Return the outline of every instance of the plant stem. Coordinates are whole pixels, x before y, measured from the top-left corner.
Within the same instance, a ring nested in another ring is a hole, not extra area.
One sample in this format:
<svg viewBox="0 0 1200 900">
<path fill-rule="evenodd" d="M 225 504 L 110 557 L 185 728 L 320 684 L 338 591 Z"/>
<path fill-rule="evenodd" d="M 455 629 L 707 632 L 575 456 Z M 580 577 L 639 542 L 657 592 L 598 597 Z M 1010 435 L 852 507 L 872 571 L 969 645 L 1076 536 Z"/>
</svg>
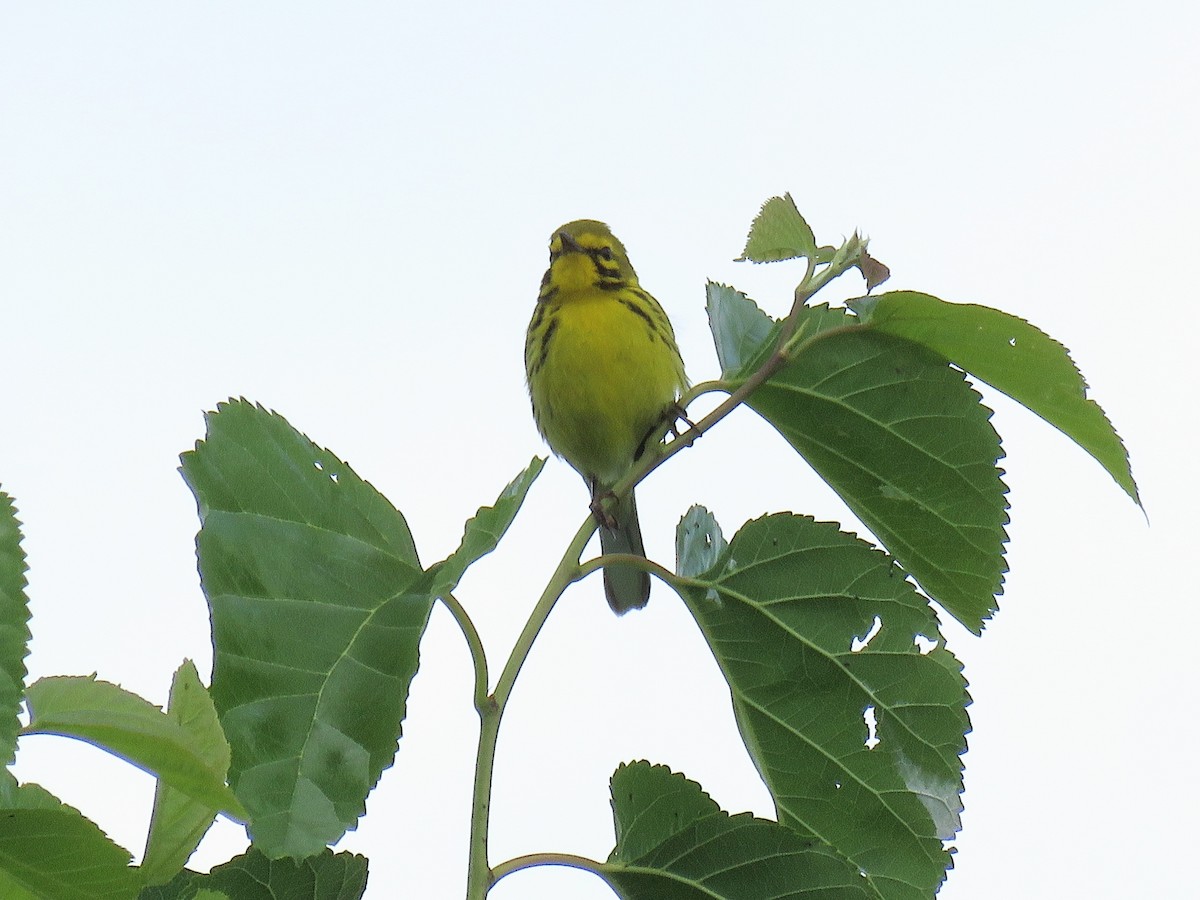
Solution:
<svg viewBox="0 0 1200 900">
<path fill-rule="evenodd" d="M 573 538 L 530 615 L 508 658 L 493 692 L 476 704 L 481 723 L 476 761 L 471 823 L 467 894 L 467 900 L 483 900 L 498 877 L 488 866 L 488 833 L 495 753 L 501 720 L 517 677 L 540 631 L 557 601 L 568 586 L 580 576 L 579 563 L 583 550 L 597 527 L 590 515 Z"/>
<path fill-rule="evenodd" d="M 475 677 L 474 704 L 477 712 L 487 700 L 487 690 L 489 682 L 488 669 L 485 651 L 478 632 L 466 611 L 452 594 L 449 593 L 439 598 L 458 624 L 464 635 L 471 654 Z"/>
<path fill-rule="evenodd" d="M 524 868 L 542 865 L 560 865 L 594 872 L 598 874 L 601 863 L 595 860 L 573 854 L 555 853 L 546 852 L 526 855 L 509 860 L 496 866 L 494 870 L 495 881 Z"/>
</svg>

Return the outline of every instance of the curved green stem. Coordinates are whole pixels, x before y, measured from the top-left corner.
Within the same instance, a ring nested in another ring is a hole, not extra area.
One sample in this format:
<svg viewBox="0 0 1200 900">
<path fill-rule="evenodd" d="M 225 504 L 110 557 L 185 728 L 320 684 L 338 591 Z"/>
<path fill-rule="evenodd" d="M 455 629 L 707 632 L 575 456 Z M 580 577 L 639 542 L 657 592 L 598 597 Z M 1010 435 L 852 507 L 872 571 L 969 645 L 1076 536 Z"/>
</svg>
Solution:
<svg viewBox="0 0 1200 900">
<path fill-rule="evenodd" d="M 599 876 L 602 863 L 588 858 L 572 854 L 546 852 L 530 854 L 512 859 L 500 864 L 493 870 L 494 882 L 508 875 L 525 868 L 543 865 L 557 865 L 570 867 L 593 872 Z"/>
<path fill-rule="evenodd" d="M 499 876 L 488 865 L 488 833 L 495 753 L 501 719 L 514 684 L 536 638 L 557 601 L 568 586 L 580 577 L 579 558 L 597 526 L 590 515 L 573 538 L 530 615 L 507 660 L 493 692 L 477 704 L 481 724 L 477 751 L 471 822 L 467 900 L 483 900 Z"/>
<path fill-rule="evenodd" d="M 626 565 L 632 568 L 638 568 L 649 572 L 668 584 L 673 584 L 679 579 L 676 575 L 660 564 L 643 556 L 635 554 L 605 554 L 580 563 L 578 576 L 580 580 L 595 571 L 610 565 Z"/>
<path fill-rule="evenodd" d="M 461 629 L 471 654 L 475 677 L 474 704 L 477 712 L 487 700 L 489 679 L 486 655 L 478 632 L 466 611 L 452 594 L 447 594 L 439 598 Z"/>
</svg>

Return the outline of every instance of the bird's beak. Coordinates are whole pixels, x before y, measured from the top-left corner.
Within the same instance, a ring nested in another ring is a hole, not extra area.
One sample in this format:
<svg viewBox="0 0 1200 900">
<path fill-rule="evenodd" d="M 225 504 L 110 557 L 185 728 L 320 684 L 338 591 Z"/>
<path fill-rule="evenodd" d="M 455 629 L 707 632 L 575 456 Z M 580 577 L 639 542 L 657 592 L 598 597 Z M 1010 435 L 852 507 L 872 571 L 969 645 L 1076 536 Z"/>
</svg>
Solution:
<svg viewBox="0 0 1200 900">
<path fill-rule="evenodd" d="M 568 233 L 564 231 L 559 231 L 557 235 L 561 242 L 564 251 L 584 252 L 584 248 Z"/>
</svg>

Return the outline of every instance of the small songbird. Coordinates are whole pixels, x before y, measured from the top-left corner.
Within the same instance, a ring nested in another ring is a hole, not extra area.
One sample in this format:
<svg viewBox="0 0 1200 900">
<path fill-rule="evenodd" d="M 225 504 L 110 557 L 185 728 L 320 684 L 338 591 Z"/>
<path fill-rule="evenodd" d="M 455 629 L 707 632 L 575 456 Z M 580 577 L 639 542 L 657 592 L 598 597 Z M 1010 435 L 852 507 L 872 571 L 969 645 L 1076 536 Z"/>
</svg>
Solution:
<svg viewBox="0 0 1200 900">
<path fill-rule="evenodd" d="M 641 287 L 623 245 L 601 221 L 578 220 L 558 228 L 550 238 L 550 261 L 527 332 L 525 348 L 526 373 L 536 426 L 553 451 L 579 472 L 589 486 L 600 533 L 602 553 L 645 554 L 633 491 L 606 508 L 601 502 L 635 461 L 656 443 L 659 429 L 675 418 L 676 401 L 687 386 L 683 363 L 669 319 L 657 301 Z M 607 566 L 603 572 L 607 601 L 617 615 L 646 605 L 650 589 L 649 573 L 627 566 Z"/>
</svg>

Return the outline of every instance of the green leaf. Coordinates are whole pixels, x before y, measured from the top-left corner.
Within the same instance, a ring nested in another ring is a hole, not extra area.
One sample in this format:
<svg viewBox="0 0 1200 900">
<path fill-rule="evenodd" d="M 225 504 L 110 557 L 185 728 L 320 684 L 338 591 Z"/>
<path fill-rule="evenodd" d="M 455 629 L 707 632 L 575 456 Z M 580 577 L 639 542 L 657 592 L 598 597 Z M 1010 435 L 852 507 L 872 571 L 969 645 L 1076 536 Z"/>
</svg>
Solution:
<svg viewBox="0 0 1200 900">
<path fill-rule="evenodd" d="M 733 816 L 719 809 L 718 805 L 696 784 L 662 766 L 641 762 L 620 766 L 612 778 L 611 791 L 618 844 L 599 872 L 624 900 L 802 900 L 858 900 L 877 896 L 855 868 L 820 844 L 776 823 L 744 814 Z"/>
<path fill-rule="evenodd" d="M 98 680 L 93 676 L 54 676 L 40 679 L 28 688 L 26 696 L 31 722 L 22 730 L 22 734 L 54 734 L 83 740 L 122 758 L 155 775 L 161 781 L 213 809 L 228 810 L 236 816 L 243 813 L 237 799 L 225 784 L 224 772 L 209 765 L 190 734 L 158 707 L 137 695 L 111 683 Z"/>
<path fill-rule="evenodd" d="M 920 343 L 991 386 L 1013 398 L 1071 438 L 1101 464 L 1140 507 L 1140 500 L 1126 449 L 1101 407 L 1086 396 L 1087 386 L 1065 347 L 1023 319 L 986 306 L 948 303 L 930 295 L 906 290 L 850 301 L 851 307 L 862 315 L 870 328 Z"/>
<path fill-rule="evenodd" d="M 207 875 L 185 871 L 167 885 L 142 890 L 138 900 L 203 900 L 207 897 L 227 897 L 233 900 L 358 900 L 365 892 L 368 874 L 366 857 L 345 852 L 335 854 L 327 849 L 317 855 L 300 860 L 283 859 L 272 860 L 253 847 L 247 853 L 211 870 Z"/>
<path fill-rule="evenodd" d="M 95 824 L 36 785 L 26 785 L 13 789 L 10 785 L 4 792 L 5 807 L 0 812 L 0 888 L 4 889 L 3 897 L 17 899 L 27 896 L 57 900 L 131 900 L 137 893 L 136 871 L 129 867 L 130 854 L 107 838 Z"/>
<path fill-rule="evenodd" d="M 710 281 L 707 285 L 707 313 L 723 378 L 732 378 L 754 369 L 774 345 L 779 328 L 778 323 L 764 312 L 744 294 L 731 287 Z"/>
<path fill-rule="evenodd" d="M 783 197 L 772 197 L 765 203 L 751 225 L 745 248 L 737 261 L 768 262 L 815 256 L 817 249 L 813 232 L 797 208 L 790 194 Z"/>
<path fill-rule="evenodd" d="M 479 508 L 477 514 L 466 523 L 463 538 L 457 550 L 443 562 L 437 565 L 432 593 L 441 596 L 454 590 L 467 568 L 481 557 L 493 551 L 517 514 L 530 488 L 544 466 L 545 459 L 535 457 L 527 468 L 508 484 L 493 506 Z"/>
<path fill-rule="evenodd" d="M 210 691 L 232 751 L 230 782 L 249 812 L 254 843 L 268 856 L 308 857 L 342 836 L 365 811 L 365 798 L 395 756 L 410 683 L 419 665 L 418 647 L 432 607 L 431 578 L 420 571 L 411 535 L 401 513 L 335 455 L 316 446 L 277 415 L 243 401 L 225 403 L 207 416 L 208 436 L 183 458 L 182 473 L 196 495 L 203 524 L 197 542 L 201 578 L 213 622 L 214 668 Z"/>
<path fill-rule="evenodd" d="M 905 579 L 905 573 L 882 552 L 827 523 L 781 513 L 746 523 L 713 569 L 681 583 L 681 591 L 728 682 L 741 734 L 775 801 L 781 823 L 828 844 L 864 871 L 879 897 L 902 900 L 932 897 L 951 860 L 942 843 L 959 831 L 962 755 L 966 748 L 968 698 L 959 663 L 945 647 L 932 609 Z"/>
<path fill-rule="evenodd" d="M 27 672 L 23 661 L 28 652 L 30 634 L 27 624 L 30 616 L 25 592 L 27 567 L 21 544 L 22 536 L 11 496 L 0 490 L 0 763 L 6 766 L 14 760 L 17 735 L 20 727 L 18 717 Z"/>
<path fill-rule="evenodd" d="M 192 798 L 161 779 L 157 784 L 149 834 L 139 872 L 143 885 L 165 883 L 182 869 L 213 822 L 218 810 Z M 204 767 L 224 780 L 230 764 L 230 750 L 220 726 L 215 708 L 191 660 L 186 660 L 173 676 L 167 714 L 188 737 L 193 750 L 202 758 Z"/>
<path fill-rule="evenodd" d="M 749 397 L 747 403 L 771 423 L 816 470 L 932 597 L 973 632 L 980 633 L 983 621 L 995 611 L 995 595 L 1001 591 L 1007 502 L 997 463 L 1002 454 L 999 437 L 989 422 L 991 413 L 959 372 L 930 350 L 908 341 L 857 327 L 824 329 L 797 349 L 789 363 Z"/>
</svg>

